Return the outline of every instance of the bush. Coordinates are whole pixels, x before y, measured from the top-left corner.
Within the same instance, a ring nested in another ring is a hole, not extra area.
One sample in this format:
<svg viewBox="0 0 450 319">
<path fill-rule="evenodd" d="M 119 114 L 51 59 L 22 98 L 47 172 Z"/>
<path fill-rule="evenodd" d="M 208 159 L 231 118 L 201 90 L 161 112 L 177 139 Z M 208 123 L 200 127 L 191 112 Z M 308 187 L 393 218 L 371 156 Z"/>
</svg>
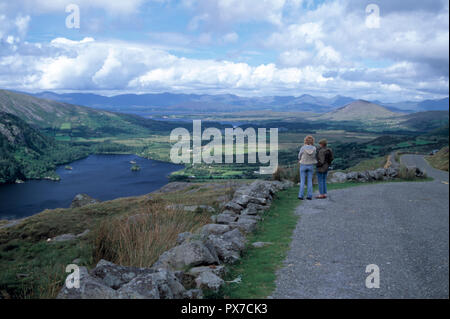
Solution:
<svg viewBox="0 0 450 319">
<path fill-rule="evenodd" d="M 94 258 L 96 261 L 103 259 L 125 266 L 144 267 L 150 267 L 159 257 L 162 253 L 176 245 L 176 241 L 179 233 L 186 232 L 192 232 L 204 225 L 210 222 L 210 214 L 197 214 L 179 209 L 169 209 L 162 203 L 153 203 L 148 206 L 146 211 L 136 215 L 118 217 L 102 222 L 96 234 L 94 246 Z"/>
<path fill-rule="evenodd" d="M 295 183 L 299 183 L 300 179 L 299 166 L 299 164 L 295 164 L 297 165 L 292 165 L 287 167 L 283 167 L 279 166 L 276 172 L 272 175 L 272 179 L 275 180 L 280 181 L 285 180 L 289 180 Z"/>
<path fill-rule="evenodd" d="M 400 168 L 398 175 L 398 176 L 400 179 L 409 180 L 415 180 L 416 178 L 416 170 L 415 168 L 411 169 L 403 165 L 401 165 Z"/>
</svg>

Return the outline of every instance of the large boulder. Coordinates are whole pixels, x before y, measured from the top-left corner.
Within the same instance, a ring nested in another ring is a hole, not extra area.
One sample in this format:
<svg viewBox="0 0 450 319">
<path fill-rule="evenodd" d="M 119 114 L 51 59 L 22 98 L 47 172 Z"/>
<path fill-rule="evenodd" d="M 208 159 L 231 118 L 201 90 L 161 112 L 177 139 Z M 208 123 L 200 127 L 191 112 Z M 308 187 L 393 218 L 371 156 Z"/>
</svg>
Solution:
<svg viewBox="0 0 450 319">
<path fill-rule="evenodd" d="M 196 279 L 195 281 L 197 285 L 197 288 L 202 289 L 212 290 L 215 291 L 219 290 L 222 285 L 224 284 L 224 280 L 219 277 L 212 272 L 208 271 L 204 272 L 202 272 Z"/>
<path fill-rule="evenodd" d="M 393 178 L 397 177 L 399 172 L 398 165 L 396 167 L 392 166 L 386 169 L 386 176 L 391 177 L 389 178 Z"/>
<path fill-rule="evenodd" d="M 219 224 L 208 224 L 204 226 L 203 226 L 201 230 L 200 229 L 200 234 L 205 235 L 212 235 L 210 234 L 217 235 L 221 235 L 231 230 L 231 228 L 229 225 Z"/>
<path fill-rule="evenodd" d="M 383 179 L 386 174 L 386 169 L 382 168 L 381 168 L 374 170 L 375 181 L 376 180 L 383 180 Z"/>
<path fill-rule="evenodd" d="M 347 174 L 347 180 L 352 181 L 357 181 L 358 179 L 358 172 L 350 172 L 348 173 Z"/>
<path fill-rule="evenodd" d="M 233 246 L 233 249 L 240 251 L 244 250 L 246 246 L 247 241 L 246 237 L 243 234 L 239 229 L 236 228 L 224 234 L 223 233 L 222 238 L 226 241 L 231 242 Z"/>
<path fill-rule="evenodd" d="M 192 238 L 193 236 L 193 234 L 189 232 L 184 232 L 179 234 L 178 233 L 177 240 L 177 245 L 181 245 L 182 244 L 186 241 Z"/>
<path fill-rule="evenodd" d="M 242 215 L 238 220 L 237 222 L 230 223 L 229 225 L 234 228 L 237 228 L 245 233 L 250 233 L 256 230 L 258 222 L 261 219 L 257 217 L 259 216 L 246 215 Z"/>
<path fill-rule="evenodd" d="M 330 178 L 329 181 L 331 183 L 343 183 L 347 182 L 348 179 L 347 174 L 340 172 L 335 172 L 332 174 L 330 174 Z"/>
<path fill-rule="evenodd" d="M 215 222 L 218 224 L 229 224 L 237 221 L 237 220 L 239 216 L 233 212 L 231 211 L 225 211 L 220 214 L 216 216 L 215 217 Z"/>
<path fill-rule="evenodd" d="M 253 203 L 249 203 L 245 209 L 241 212 L 241 215 L 257 215 L 266 210 L 270 208 L 270 206 L 265 205 L 261 205 Z"/>
<path fill-rule="evenodd" d="M 153 266 L 152 268 L 161 268 L 173 270 L 182 270 L 191 267 L 205 265 L 218 264 L 219 260 L 215 251 L 205 246 L 201 240 L 192 240 L 191 241 L 187 241 L 182 244 L 171 249 L 163 253 L 158 260 Z"/>
<path fill-rule="evenodd" d="M 224 205 L 225 210 L 226 210 L 239 214 L 243 209 L 243 205 L 246 205 L 244 204 L 242 205 L 238 203 L 235 201 L 231 201 Z"/>
<path fill-rule="evenodd" d="M 65 283 L 63 287 L 57 296 L 57 299 L 114 299 L 118 298 L 118 294 L 116 290 L 113 289 L 107 285 L 100 279 L 90 275 L 86 267 L 79 267 L 80 283 L 80 288 L 68 288 Z"/>
<path fill-rule="evenodd" d="M 117 292 L 120 299 L 180 299 L 185 298 L 186 290 L 175 275 L 174 273 L 160 268 L 157 272 L 140 275 L 121 287 Z"/>
<path fill-rule="evenodd" d="M 68 288 L 66 283 L 56 298 L 61 299 L 171 299 L 192 298 L 200 294 L 189 293 L 182 284 L 174 272 L 164 269 L 141 268 L 120 266 L 104 260 L 101 260 L 94 269 L 89 272 L 85 267 L 80 267 L 80 288 Z"/>
<path fill-rule="evenodd" d="M 206 240 L 206 244 L 213 247 L 217 253 L 219 259 L 225 263 L 230 264 L 234 263 L 240 259 L 240 252 L 234 249 L 234 247 L 232 243 L 223 239 L 221 236 L 214 235 L 210 235 Z"/>
<path fill-rule="evenodd" d="M 84 194 L 79 194 L 75 196 L 71 204 L 70 208 L 77 208 L 93 204 L 99 203 L 100 201 L 89 196 L 90 195 Z"/>
<path fill-rule="evenodd" d="M 203 266 L 191 268 L 188 272 L 188 274 L 195 277 L 196 279 L 201 273 L 206 272 L 211 272 L 220 277 L 224 276 L 226 274 L 226 270 L 225 266 L 219 265 L 221 266 Z"/>
<path fill-rule="evenodd" d="M 94 269 L 91 270 L 90 274 L 95 277 L 101 279 L 103 283 L 109 287 L 114 289 L 118 289 L 125 284 L 129 282 L 138 276 L 143 275 L 156 273 L 156 269 L 144 268 L 128 267 L 120 266 L 110 262 L 104 260 L 100 260 Z"/>
</svg>

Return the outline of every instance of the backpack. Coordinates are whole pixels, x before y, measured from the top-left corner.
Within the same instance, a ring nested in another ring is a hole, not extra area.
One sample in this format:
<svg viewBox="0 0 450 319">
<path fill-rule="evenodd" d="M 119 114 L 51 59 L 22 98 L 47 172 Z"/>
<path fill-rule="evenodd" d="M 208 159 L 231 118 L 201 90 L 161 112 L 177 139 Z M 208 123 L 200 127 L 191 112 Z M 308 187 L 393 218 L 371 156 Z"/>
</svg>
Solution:
<svg viewBox="0 0 450 319">
<path fill-rule="evenodd" d="M 329 149 L 328 149 L 325 154 L 325 162 L 329 165 L 331 165 L 334 159 L 332 151 Z"/>
</svg>

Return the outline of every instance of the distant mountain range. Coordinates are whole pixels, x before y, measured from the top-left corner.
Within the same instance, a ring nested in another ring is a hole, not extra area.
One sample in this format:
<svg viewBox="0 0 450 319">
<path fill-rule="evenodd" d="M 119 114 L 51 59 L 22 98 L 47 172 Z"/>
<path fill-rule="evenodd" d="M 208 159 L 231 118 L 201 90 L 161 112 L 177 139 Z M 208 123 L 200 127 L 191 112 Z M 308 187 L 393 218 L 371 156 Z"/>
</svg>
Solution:
<svg viewBox="0 0 450 319">
<path fill-rule="evenodd" d="M 153 94 L 123 94 L 110 97 L 88 93 L 73 93 L 59 94 L 52 92 L 40 92 L 33 96 L 72 104 L 88 106 L 99 109 L 114 110 L 123 112 L 142 111 L 214 112 L 260 110 L 312 112 L 317 113 L 325 113 L 347 105 L 359 99 L 339 95 L 331 98 L 319 97 L 305 94 L 298 97 L 288 96 L 244 97 L 229 94 L 213 95 L 161 93 Z M 423 111 L 449 110 L 449 98 L 437 100 L 428 100 L 417 102 L 408 101 L 395 103 L 384 103 L 380 101 L 371 101 L 371 102 L 385 107 L 391 111 L 396 112 L 409 113 Z"/>
</svg>

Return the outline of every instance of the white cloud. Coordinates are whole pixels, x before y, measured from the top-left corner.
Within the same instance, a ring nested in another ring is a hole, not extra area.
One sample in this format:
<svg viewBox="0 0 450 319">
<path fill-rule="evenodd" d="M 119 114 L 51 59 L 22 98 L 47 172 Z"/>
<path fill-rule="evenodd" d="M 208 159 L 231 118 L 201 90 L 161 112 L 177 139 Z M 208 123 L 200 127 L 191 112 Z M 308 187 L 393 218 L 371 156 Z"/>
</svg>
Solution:
<svg viewBox="0 0 450 319">
<path fill-rule="evenodd" d="M 183 4 L 193 16 L 188 25 L 190 32 L 179 31 L 147 31 L 146 44 L 109 40 L 95 40 L 89 36 L 78 42 L 61 36 L 49 42 L 31 43 L 24 41 L 33 9 L 48 12 L 58 11 L 71 1 L 22 0 L 15 2 L 0 1 L 0 9 L 6 14 L 0 14 L 0 87 L 31 90 L 118 90 L 134 92 L 165 91 L 188 92 L 234 93 L 244 95 L 297 94 L 307 93 L 323 95 L 341 94 L 370 99 L 388 97 L 393 100 L 420 96 L 431 98 L 448 94 L 448 47 L 449 41 L 448 4 L 437 11 L 430 9 L 407 11 L 393 5 L 386 11 L 381 10 L 382 17 L 380 29 L 368 29 L 365 24 L 365 7 L 350 0 L 327 1 L 306 11 L 303 6 L 311 5 L 310 1 L 296 0 L 184 0 Z M 101 8 L 112 14 L 131 14 L 138 10 L 146 0 L 117 1 L 95 0 L 79 0 L 79 4 L 88 8 Z M 254 34 L 258 41 L 253 41 L 250 33 L 245 31 L 244 23 L 264 22 L 263 32 Z M 216 44 L 234 44 L 232 51 L 216 55 L 218 60 L 197 58 L 206 52 L 212 57 L 218 50 Z M 263 54 L 250 55 L 254 50 Z M 425 6 L 414 0 L 416 6 Z M 22 7 L 12 11 L 11 6 Z M 188 51 L 190 58 L 182 57 Z M 164 2 L 167 0 L 147 0 Z M 238 35 L 236 25 L 240 26 Z"/>
<path fill-rule="evenodd" d="M 26 12 L 39 14 L 53 12 L 60 12 L 64 13 L 67 5 L 72 4 L 77 4 L 82 9 L 89 9 L 93 8 L 98 9 L 103 9 L 109 13 L 121 15 L 128 14 L 136 12 L 141 5 L 148 0 L 130 0 L 122 1 L 100 0 L 23 0 L 16 0 L 7 2 L 7 6 L 12 9 L 19 9 Z"/>
<path fill-rule="evenodd" d="M 228 33 L 223 36 L 223 41 L 226 43 L 234 43 L 238 41 L 239 37 L 239 35 L 235 32 L 230 32 L 232 33 Z"/>
<path fill-rule="evenodd" d="M 303 0 L 215 0 L 183 0 L 184 6 L 192 10 L 196 13 L 190 24 L 191 28 L 197 29 L 202 22 L 208 23 L 209 28 L 213 25 L 233 25 L 242 22 L 261 21 L 276 25 L 281 25 L 283 18 L 283 10 L 287 7 L 296 8 L 302 4 Z"/>
</svg>

